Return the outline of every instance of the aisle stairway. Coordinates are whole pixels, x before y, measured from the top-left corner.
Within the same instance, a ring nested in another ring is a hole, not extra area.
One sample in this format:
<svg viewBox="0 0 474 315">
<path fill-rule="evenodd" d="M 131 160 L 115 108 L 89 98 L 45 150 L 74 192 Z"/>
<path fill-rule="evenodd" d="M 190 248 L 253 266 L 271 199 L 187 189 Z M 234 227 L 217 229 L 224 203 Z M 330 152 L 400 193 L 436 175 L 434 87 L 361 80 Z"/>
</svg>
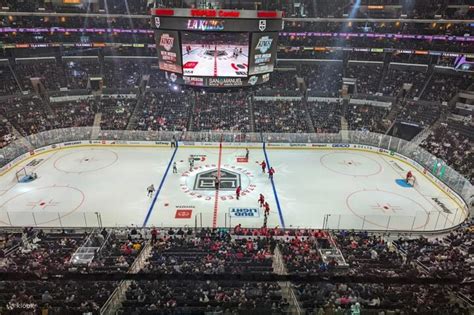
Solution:
<svg viewBox="0 0 474 315">
<path fill-rule="evenodd" d="M 298 315 L 303 314 L 299 303 L 293 288 L 291 282 L 287 281 L 280 281 L 277 283 L 281 286 L 282 298 L 287 300 L 289 304 L 289 308 L 285 312 L 285 314 L 293 314 Z M 286 275 L 288 274 L 284 263 L 283 258 L 278 246 L 276 246 L 273 257 L 273 269 L 275 274 L 282 275 Z"/>
<path fill-rule="evenodd" d="M 101 114 L 100 112 L 95 114 L 93 126 L 91 135 L 91 139 L 97 139 L 99 135 L 100 131 L 101 122 L 102 116 L 102 112 Z"/>
<path fill-rule="evenodd" d="M 347 121 L 345 117 L 343 116 L 341 116 L 341 128 L 340 132 L 342 139 L 343 143 L 344 142 L 348 141 L 348 134 L 349 126 Z"/>
</svg>

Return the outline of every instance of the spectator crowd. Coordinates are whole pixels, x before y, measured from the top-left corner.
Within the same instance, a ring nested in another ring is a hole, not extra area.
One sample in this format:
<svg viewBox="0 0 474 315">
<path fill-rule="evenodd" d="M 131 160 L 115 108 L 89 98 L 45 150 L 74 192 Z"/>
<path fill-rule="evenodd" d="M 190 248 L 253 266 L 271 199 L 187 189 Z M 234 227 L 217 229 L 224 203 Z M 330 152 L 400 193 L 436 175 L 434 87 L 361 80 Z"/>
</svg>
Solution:
<svg viewBox="0 0 474 315">
<path fill-rule="evenodd" d="M 212 229 L 139 229 L 134 227 L 96 230 L 92 232 L 67 231 L 53 232 L 31 229 L 15 232 L 3 232 L 0 237 L 1 272 L 21 274 L 32 273 L 39 277 L 49 274 L 102 274 L 136 272 L 140 275 L 167 275 L 165 280 L 134 280 L 128 282 L 118 310 L 118 314 L 166 314 L 175 313 L 198 314 L 208 313 L 229 314 L 282 314 L 297 305 L 306 314 L 357 314 L 361 312 L 389 312 L 401 314 L 442 312 L 452 314 L 469 314 L 461 299 L 473 299 L 468 283 L 472 281 L 473 256 L 472 243 L 474 233 L 472 219 L 446 235 L 430 238 L 402 236 L 392 242 L 393 237 L 360 231 L 284 230 L 278 228 L 246 229 L 240 225 L 231 231 Z M 20 305 L 51 314 L 97 314 L 120 283 L 113 281 L 69 280 L 32 280 L 0 280 L 0 312 L 14 315 Z M 257 279 L 274 274 L 303 275 L 299 281 L 292 281 L 288 286 L 276 281 Z M 75 259 L 78 248 L 94 248 L 93 257 L 86 262 Z M 343 261 L 328 257 L 324 254 L 333 245 L 342 253 Z M 255 276 L 256 281 L 227 279 L 226 275 L 251 275 Z M 173 275 L 202 276 L 202 280 L 172 280 Z M 308 280 L 312 276 L 323 276 L 318 280 Z M 204 279 L 216 275 L 221 278 Z M 144 259 L 144 264 L 135 263 Z"/>
</svg>

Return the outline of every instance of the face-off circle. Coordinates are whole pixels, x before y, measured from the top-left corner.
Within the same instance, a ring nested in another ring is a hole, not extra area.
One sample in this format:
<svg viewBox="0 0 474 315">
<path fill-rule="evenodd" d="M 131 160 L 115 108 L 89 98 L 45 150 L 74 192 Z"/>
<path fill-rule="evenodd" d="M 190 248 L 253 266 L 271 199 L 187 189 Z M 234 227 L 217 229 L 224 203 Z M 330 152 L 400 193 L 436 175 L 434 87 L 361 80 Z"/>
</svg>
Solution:
<svg viewBox="0 0 474 315">
<path fill-rule="evenodd" d="M 382 167 L 380 163 L 373 159 L 360 154 L 344 152 L 334 152 L 323 155 L 320 159 L 320 163 L 326 168 L 333 172 L 344 175 L 351 176 L 359 176 L 364 177 L 376 175 L 382 171 Z"/>
<path fill-rule="evenodd" d="M 413 223 L 413 218 L 417 216 L 420 212 L 426 214 L 426 219 L 422 225 L 414 226 L 413 229 L 421 229 L 427 225 L 429 221 L 428 211 L 420 203 L 413 199 L 393 192 L 380 190 L 362 190 L 354 192 L 347 196 L 346 201 L 347 208 L 355 215 L 367 223 L 366 228 L 370 228 L 370 225 L 386 229 L 387 225 L 388 216 L 393 216 L 394 218 L 401 217 L 409 218 L 409 224 Z M 406 229 L 407 222 L 403 222 L 402 226 L 390 229 Z M 396 220 L 391 222 L 392 225 L 397 224 Z M 380 218 L 380 222 L 375 219 Z"/>
<path fill-rule="evenodd" d="M 31 224 L 45 225 L 52 222 L 56 222 L 59 220 L 58 215 L 62 219 L 70 215 L 82 206 L 85 199 L 85 194 L 78 188 L 67 186 L 45 186 L 47 187 L 34 188 L 28 191 L 16 195 L 7 200 L 0 205 L 0 210 L 4 218 L 3 212 L 8 212 L 13 225 L 15 225 L 16 219 L 22 217 L 32 221 Z M 11 225 L 3 219 L 0 223 L 4 225 Z M 33 222 L 33 215 L 36 221 L 37 222 Z"/>
<path fill-rule="evenodd" d="M 59 171 L 70 174 L 70 173 L 79 174 L 97 171 L 107 168 L 117 162 L 118 156 L 116 152 L 104 149 L 91 149 L 87 150 L 83 150 L 71 152 L 56 159 L 53 166 Z"/>
<path fill-rule="evenodd" d="M 192 171 L 187 171 L 181 174 L 180 187 L 181 191 L 193 198 L 210 201 L 215 199 L 215 179 L 218 174 L 217 164 L 206 164 L 208 165 L 197 166 L 192 169 Z M 219 199 L 223 201 L 236 199 L 235 192 L 238 186 L 240 185 L 242 189 L 241 197 L 253 192 L 256 188 L 251 179 L 254 177 L 253 173 L 242 167 L 228 164 L 224 164 L 220 170 L 220 178 Z"/>
</svg>

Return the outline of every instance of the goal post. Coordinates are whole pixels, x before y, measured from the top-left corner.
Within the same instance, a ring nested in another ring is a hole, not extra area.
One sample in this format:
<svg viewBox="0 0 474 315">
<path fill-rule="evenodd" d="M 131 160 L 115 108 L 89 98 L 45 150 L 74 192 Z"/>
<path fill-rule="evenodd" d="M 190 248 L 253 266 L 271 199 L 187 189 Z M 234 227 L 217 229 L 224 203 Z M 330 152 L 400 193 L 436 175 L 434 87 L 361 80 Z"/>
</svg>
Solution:
<svg viewBox="0 0 474 315">
<path fill-rule="evenodd" d="M 22 168 L 16 171 L 15 174 L 16 181 L 19 183 L 24 183 L 32 181 L 36 179 L 37 178 L 37 174 L 35 172 L 29 171 L 28 171 L 26 167 L 22 167 Z"/>
<path fill-rule="evenodd" d="M 17 182 L 21 182 L 24 177 L 25 179 L 28 174 L 26 168 L 22 167 L 22 168 L 17 171 L 16 171 L 15 175 L 16 179 Z"/>
</svg>

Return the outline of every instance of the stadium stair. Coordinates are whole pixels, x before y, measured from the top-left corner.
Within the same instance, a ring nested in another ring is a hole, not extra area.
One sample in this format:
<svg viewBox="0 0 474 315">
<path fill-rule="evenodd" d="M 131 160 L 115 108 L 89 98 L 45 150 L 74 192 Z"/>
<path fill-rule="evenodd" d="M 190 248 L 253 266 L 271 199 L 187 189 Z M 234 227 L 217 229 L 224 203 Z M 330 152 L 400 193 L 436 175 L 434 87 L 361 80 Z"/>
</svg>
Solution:
<svg viewBox="0 0 474 315">
<path fill-rule="evenodd" d="M 8 66 L 10 70 L 11 74 L 12 74 L 19 89 L 22 94 L 25 94 L 22 92 L 24 92 L 22 88 L 22 86 L 19 81 L 15 71 L 14 70 L 10 62 L 8 62 Z"/>
<path fill-rule="evenodd" d="M 252 92 L 252 95 L 248 100 L 249 118 L 250 122 L 250 130 L 251 132 L 255 132 L 255 124 L 254 113 L 253 102 L 254 98 L 254 94 Z"/>
<path fill-rule="evenodd" d="M 137 103 L 131 115 L 127 125 L 126 130 L 135 130 L 137 125 L 138 117 L 138 116 L 142 109 L 144 102 L 144 98 L 145 100 L 144 94 L 138 92 L 139 93 L 137 96 Z"/>
<path fill-rule="evenodd" d="M 447 116 L 446 113 L 442 113 L 438 119 L 430 126 L 424 129 L 414 137 L 411 141 L 412 144 L 418 146 L 430 135 L 431 131 L 431 130 L 435 130 L 443 123 L 447 120 Z"/>
<path fill-rule="evenodd" d="M 194 116 L 197 100 L 197 93 L 199 92 L 193 92 L 196 94 L 192 95 L 195 97 L 190 97 L 190 101 L 192 102 L 191 107 L 188 124 L 187 125 L 187 129 L 188 131 L 192 131 L 193 129 L 193 124 Z"/>
<path fill-rule="evenodd" d="M 4 121 L 8 127 L 15 139 L 22 139 L 23 137 L 21 133 L 19 131 L 6 117 L 1 114 L 0 115 L 0 121 Z M 34 149 L 32 145 L 28 142 L 25 140 L 26 145 L 27 145 L 30 150 Z"/>
<path fill-rule="evenodd" d="M 341 116 L 341 128 L 340 133 L 343 140 L 343 141 L 347 141 L 348 139 L 348 132 L 349 126 L 347 121 L 345 117 L 343 116 Z"/>
<path fill-rule="evenodd" d="M 390 124 L 385 133 L 386 134 L 390 133 L 389 132 L 395 124 L 396 123 L 396 119 L 401 110 L 404 106 L 404 103 L 400 103 L 400 105 L 397 101 L 393 103 L 388 114 L 387 115 L 385 119 L 386 121 L 390 122 Z"/>
<path fill-rule="evenodd" d="M 377 90 L 379 91 L 377 92 L 381 92 L 385 84 L 385 79 L 389 70 L 390 58 L 391 58 L 387 53 L 384 58 L 384 66 L 383 66 L 381 79 Z"/>
<path fill-rule="evenodd" d="M 307 95 L 304 96 L 302 100 L 302 105 L 305 111 L 306 115 L 306 119 L 307 130 L 312 133 L 316 133 L 316 131 L 314 127 L 313 121 L 312 121 L 310 113 L 307 102 Z"/>
<path fill-rule="evenodd" d="M 122 307 L 122 303 L 126 300 L 126 293 L 132 282 L 132 280 L 122 280 L 117 287 L 110 296 L 107 301 L 102 307 L 100 311 L 100 315 L 115 315 L 120 308 Z M 130 267 L 127 273 L 134 274 L 138 273 L 145 265 L 147 259 L 151 254 L 152 247 L 151 243 L 147 243 Z"/>
<path fill-rule="evenodd" d="M 293 287 L 289 281 L 283 282 L 285 281 L 281 281 L 277 283 L 281 286 L 282 297 L 288 301 L 289 305 L 289 310 L 295 310 L 285 314 L 293 314 L 298 315 L 303 314 L 300 304 L 298 300 L 294 291 Z M 273 269 L 274 273 L 280 275 L 284 275 L 288 274 L 285 265 L 283 258 L 278 246 L 274 249 L 273 258 Z"/>
<path fill-rule="evenodd" d="M 98 113 L 96 113 L 94 117 L 94 121 L 91 135 L 91 139 L 98 139 L 99 134 L 101 129 L 100 127 L 102 118 L 102 113 L 100 112 Z"/>
<path fill-rule="evenodd" d="M 422 99 L 422 97 L 425 91 L 429 85 L 433 77 L 434 73 L 434 67 L 435 66 L 431 65 L 428 71 L 429 74 L 428 79 L 427 79 L 425 84 L 421 90 L 418 96 L 419 99 Z"/>
</svg>

